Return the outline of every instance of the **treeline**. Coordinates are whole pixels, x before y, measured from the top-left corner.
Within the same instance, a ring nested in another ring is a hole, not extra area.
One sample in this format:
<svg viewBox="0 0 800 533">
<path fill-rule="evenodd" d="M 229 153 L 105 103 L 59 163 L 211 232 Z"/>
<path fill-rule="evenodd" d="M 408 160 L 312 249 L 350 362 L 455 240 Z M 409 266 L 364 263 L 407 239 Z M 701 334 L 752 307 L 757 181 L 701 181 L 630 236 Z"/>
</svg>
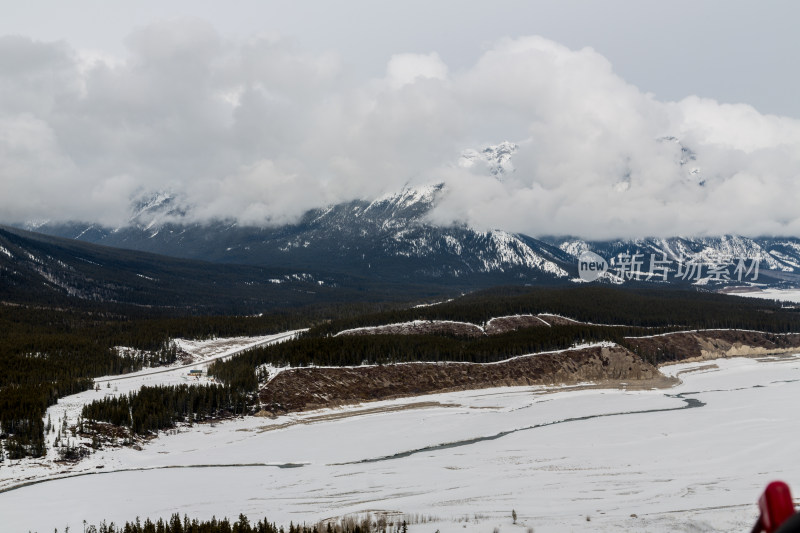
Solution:
<svg viewBox="0 0 800 533">
<path fill-rule="evenodd" d="M 82 419 L 108 423 L 118 426 L 129 427 L 134 434 L 143 435 L 175 427 L 177 422 L 195 422 L 237 415 L 246 414 L 251 403 L 250 392 L 232 387 L 220 385 L 180 385 L 174 386 L 142 387 L 139 391 L 116 397 L 108 397 L 83 406 Z"/>
<path fill-rule="evenodd" d="M 43 417 L 47 407 L 56 403 L 58 397 L 81 392 L 91 387 L 92 381 L 88 379 L 74 379 L 70 380 L 60 380 L 50 383 L 21 385 L 11 384 L 0 389 L 0 438 L 4 439 L 4 446 L 0 444 L 0 451 L 4 447 L 8 458 L 17 459 L 30 455 L 36 457 L 44 455 L 46 451 L 44 434 L 45 428 Z"/>
<path fill-rule="evenodd" d="M 283 527 L 277 528 L 274 523 L 269 523 L 266 519 L 252 524 L 244 515 L 240 515 L 238 520 L 232 523 L 227 519 L 219 520 L 213 517 L 210 521 L 190 520 L 186 515 L 182 521 L 178 514 L 174 514 L 169 520 L 159 519 L 155 522 L 147 518 L 143 523 L 138 519 L 134 522 L 128 522 L 123 526 L 116 526 L 113 522 L 107 525 L 104 521 L 99 527 L 90 524 L 85 530 L 86 533 L 306 533 L 294 526 L 286 532 Z"/>
<path fill-rule="evenodd" d="M 312 365 L 321 366 L 351 366 L 365 364 L 385 364 L 416 361 L 446 361 L 484 363 L 500 361 L 515 356 L 545 351 L 569 348 L 575 344 L 603 341 L 623 342 L 625 336 L 642 335 L 665 331 L 670 328 L 647 329 L 639 327 L 617 327 L 586 325 L 563 325 L 559 326 L 528 328 L 497 335 L 473 338 L 437 335 L 378 335 L 315 337 L 303 337 L 294 341 L 252 349 L 226 361 L 215 361 L 209 368 L 208 373 L 227 383 L 234 378 L 239 379 L 249 374 L 252 378 L 255 369 L 264 364 L 299 367 Z"/>
<path fill-rule="evenodd" d="M 477 292 L 452 301 L 424 307 L 400 309 L 343 318 L 319 325 L 308 332 L 308 336 L 327 336 L 346 329 L 418 320 L 453 320 L 482 324 L 494 317 L 522 314 L 555 313 L 582 321 L 600 324 L 618 324 L 647 327 L 680 326 L 689 329 L 738 328 L 777 332 L 800 331 L 800 312 L 796 309 L 783 309 L 779 303 L 766 300 L 731 296 L 707 292 L 671 289 L 622 288 L 596 285 L 567 287 L 506 287 Z"/>
<path fill-rule="evenodd" d="M 282 526 L 278 527 L 273 523 L 268 522 L 266 518 L 251 524 L 247 517 L 242 514 L 232 523 L 226 518 L 219 520 L 215 518 L 205 521 L 184 517 L 182 520 L 176 512 L 169 520 L 159 519 L 155 522 L 147 519 L 143 522 L 138 518 L 133 522 L 128 522 L 123 526 L 116 526 L 113 522 L 107 525 L 104 521 L 99 527 L 90 524 L 85 530 L 86 533 L 379 533 L 407 533 L 408 527 L 405 521 L 389 523 L 384 516 L 373 521 L 370 514 L 359 520 L 351 517 L 346 517 L 338 522 L 319 523 L 312 526 L 291 523 L 287 529 Z"/>
<path fill-rule="evenodd" d="M 130 357 L 120 356 L 107 341 L 93 335 L 94 326 L 102 318 L 95 314 L 87 315 L 66 311 L 0 306 L 0 402 L 0 435 L 9 458 L 16 459 L 29 455 L 37 457 L 45 453 L 44 425 L 42 421 L 47 408 L 61 397 L 88 389 L 92 383 L 91 377 L 107 374 L 128 372 L 139 369 L 142 363 Z"/>
</svg>

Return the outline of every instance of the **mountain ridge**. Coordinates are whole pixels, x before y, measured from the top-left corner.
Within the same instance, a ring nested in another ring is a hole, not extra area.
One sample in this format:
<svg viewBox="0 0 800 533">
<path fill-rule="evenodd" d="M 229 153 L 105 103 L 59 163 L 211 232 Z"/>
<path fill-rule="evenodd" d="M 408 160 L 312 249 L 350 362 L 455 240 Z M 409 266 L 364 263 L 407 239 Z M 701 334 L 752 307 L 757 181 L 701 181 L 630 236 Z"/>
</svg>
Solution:
<svg viewBox="0 0 800 533">
<path fill-rule="evenodd" d="M 167 310 L 181 314 L 189 313 L 212 314 L 241 314 L 267 312 L 305 306 L 361 300 L 389 301 L 405 291 L 405 298 L 423 298 L 445 293 L 441 287 L 403 284 L 403 292 L 390 284 L 328 272 L 259 266 L 212 263 L 105 246 L 0 226 L 0 301 L 4 304 L 26 304 L 56 306 L 94 305 L 99 303 Z"/>
<path fill-rule="evenodd" d="M 35 225 L 36 232 L 98 244 L 224 264 L 245 264 L 281 268 L 322 270 L 348 275 L 404 282 L 417 281 L 481 285 L 510 283 L 547 284 L 580 281 L 578 263 L 581 253 L 591 251 L 609 262 L 610 271 L 600 277 L 603 282 L 620 283 L 643 280 L 626 272 L 613 274 L 614 268 L 627 257 L 634 256 L 642 268 L 666 260 L 671 281 L 682 285 L 728 285 L 738 283 L 783 286 L 800 285 L 800 239 L 768 237 L 752 238 L 739 236 L 646 238 L 594 241 L 571 237 L 536 237 L 499 230 L 480 231 L 465 225 L 440 226 L 428 218 L 447 188 L 442 184 L 406 188 L 371 201 L 354 200 L 307 211 L 296 223 L 267 227 L 241 226 L 232 220 L 203 223 L 186 222 L 186 211 L 173 196 L 163 193 L 138 203 L 129 224 L 118 229 L 83 223 Z M 746 261 L 750 276 L 746 281 L 735 274 L 736 261 Z M 686 275 L 684 265 L 692 266 L 691 276 Z M 502 152 L 507 155 L 512 149 L 506 146 Z"/>
</svg>

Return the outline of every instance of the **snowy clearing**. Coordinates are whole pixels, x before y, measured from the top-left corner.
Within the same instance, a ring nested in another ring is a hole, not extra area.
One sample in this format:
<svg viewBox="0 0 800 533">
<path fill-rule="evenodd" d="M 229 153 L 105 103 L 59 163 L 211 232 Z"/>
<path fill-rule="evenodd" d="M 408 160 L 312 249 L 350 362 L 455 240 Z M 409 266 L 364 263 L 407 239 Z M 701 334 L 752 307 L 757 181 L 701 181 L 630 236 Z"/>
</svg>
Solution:
<svg viewBox="0 0 800 533">
<path fill-rule="evenodd" d="M 789 290 L 785 289 L 766 288 L 761 290 L 744 292 L 739 292 L 731 293 L 739 296 L 775 300 L 789 302 L 800 303 L 800 289 Z"/>
<path fill-rule="evenodd" d="M 289 415 L 272 419 L 254 417 L 182 429 L 147 443 L 142 451 L 124 449 L 100 451 L 73 469 L 85 475 L 31 485 L 0 494 L 4 530 L 49 532 L 67 525 L 79 532 L 84 520 L 97 524 L 102 518 L 119 522 L 145 516 L 156 517 L 178 512 L 201 518 L 246 515 L 253 519 L 265 517 L 282 524 L 300 520 L 314 521 L 348 514 L 380 511 L 405 513 L 413 531 L 524 531 L 531 526 L 536 531 L 749 531 L 757 514 L 755 502 L 768 481 L 781 478 L 800 490 L 800 465 L 796 460 L 796 442 L 800 427 L 790 408 L 800 392 L 800 357 L 776 357 L 757 359 L 729 359 L 669 366 L 663 371 L 680 376 L 684 383 L 668 391 L 578 390 L 518 387 L 446 393 Z M 66 467 L 53 467 L 45 474 L 7 467 L 0 469 L 6 487 L 12 470 L 14 484 L 32 477 L 68 474 Z M 511 524 L 511 509 L 518 513 L 518 525 Z M 414 524 L 417 515 L 433 522 Z"/>
</svg>

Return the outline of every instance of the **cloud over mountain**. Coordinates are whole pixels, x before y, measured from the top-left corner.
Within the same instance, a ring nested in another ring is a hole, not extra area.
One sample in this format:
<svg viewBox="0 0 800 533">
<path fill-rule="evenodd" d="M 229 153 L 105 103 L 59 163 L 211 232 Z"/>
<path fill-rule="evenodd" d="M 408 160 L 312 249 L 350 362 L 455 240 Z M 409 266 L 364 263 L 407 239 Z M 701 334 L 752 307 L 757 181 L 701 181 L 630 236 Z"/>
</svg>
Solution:
<svg viewBox="0 0 800 533">
<path fill-rule="evenodd" d="M 3 221 L 81 219 L 121 225 L 130 217 L 131 199 L 157 191 L 170 191 L 184 202 L 190 220 L 233 218 L 244 224 L 277 224 L 292 221 L 308 209 L 355 198 L 370 199 L 410 184 L 444 182 L 447 186 L 433 219 L 532 234 L 572 234 L 592 238 L 726 233 L 800 235 L 800 120 L 761 114 L 746 104 L 731 105 L 691 96 L 677 102 L 662 102 L 617 77 L 610 62 L 591 49 L 573 50 L 538 36 L 496 41 L 468 68 L 450 69 L 434 50 L 427 54 L 400 53 L 388 58 L 385 77 L 361 80 L 335 51 L 315 56 L 290 40 L 261 34 L 239 42 L 224 38 L 209 23 L 193 18 L 156 23 L 127 37 L 128 55 L 119 59 L 80 51 L 63 42 L 37 42 L 21 36 L 0 37 L 0 210 Z M 480 149 L 503 141 L 517 144 L 510 171 L 497 180 L 484 166 L 457 164 L 465 149 Z"/>
</svg>

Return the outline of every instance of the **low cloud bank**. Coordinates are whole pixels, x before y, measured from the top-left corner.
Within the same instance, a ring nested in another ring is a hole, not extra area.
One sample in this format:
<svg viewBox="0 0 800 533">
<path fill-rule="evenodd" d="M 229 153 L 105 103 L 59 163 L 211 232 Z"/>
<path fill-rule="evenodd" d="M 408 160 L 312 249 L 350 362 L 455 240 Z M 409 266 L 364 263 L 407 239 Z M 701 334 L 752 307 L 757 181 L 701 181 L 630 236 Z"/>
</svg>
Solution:
<svg viewBox="0 0 800 533">
<path fill-rule="evenodd" d="M 63 42 L 44 43 L 18 36 L 0 37 L 0 207 L 3 222 L 83 220 L 122 226 L 131 216 L 131 200 L 167 190 L 187 206 L 187 220 L 235 219 L 241 224 L 268 225 L 292 222 L 308 209 L 357 198 L 371 199 L 410 185 L 444 182 L 447 188 L 431 218 L 438 223 L 467 223 L 480 228 L 499 228 L 535 235 L 576 235 L 588 238 L 721 234 L 800 235 L 800 120 L 762 114 L 747 104 L 729 105 L 692 96 L 678 102 L 662 102 L 620 79 L 606 59 L 591 49 L 573 50 L 538 36 L 498 41 L 468 68 L 454 71 L 436 54 L 398 54 L 388 59 L 383 79 L 357 79 L 335 52 L 315 56 L 278 37 L 254 37 L 238 43 L 225 39 L 201 19 L 161 22 L 133 33 L 127 40 L 129 55 L 120 59 L 82 52 Z M 505 140 L 518 147 L 502 175 L 492 175 L 490 165 L 459 165 L 463 151 L 499 144 Z"/>
</svg>

